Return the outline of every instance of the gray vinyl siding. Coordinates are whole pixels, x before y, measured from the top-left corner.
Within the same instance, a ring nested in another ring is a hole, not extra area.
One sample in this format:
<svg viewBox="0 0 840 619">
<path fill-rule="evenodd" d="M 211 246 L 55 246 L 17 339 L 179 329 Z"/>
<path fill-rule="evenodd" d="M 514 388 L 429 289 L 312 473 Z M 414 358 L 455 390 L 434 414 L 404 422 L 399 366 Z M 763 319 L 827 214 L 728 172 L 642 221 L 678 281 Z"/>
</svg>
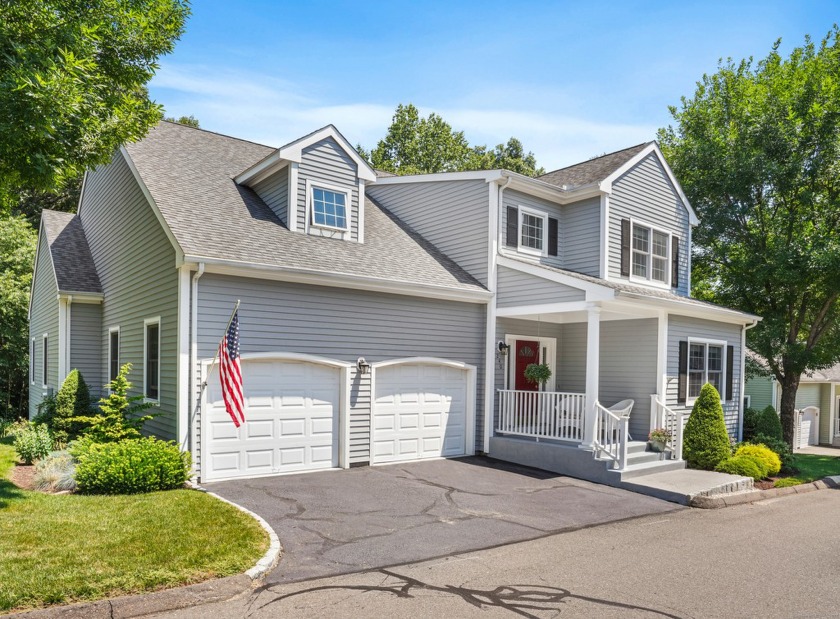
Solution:
<svg viewBox="0 0 840 619">
<path fill-rule="evenodd" d="M 34 416 L 37 412 L 37 406 L 42 401 L 43 386 L 47 385 L 55 391 L 59 388 L 58 379 L 58 340 L 59 314 L 55 276 L 45 236 L 42 231 L 39 235 L 35 277 L 32 290 L 30 325 L 30 342 L 35 338 L 34 384 L 30 383 L 29 396 L 29 417 Z M 43 336 L 48 333 L 48 377 L 43 377 Z"/>
<path fill-rule="evenodd" d="M 327 138 L 304 149 L 298 171 L 297 226 L 298 231 L 306 231 L 307 204 L 306 183 L 307 179 L 316 184 L 320 182 L 339 187 L 351 196 L 347 214 L 350 226 L 350 240 L 358 241 L 359 201 L 357 167 L 355 163 L 332 138 Z"/>
<path fill-rule="evenodd" d="M 421 235 L 483 284 L 487 285 L 489 221 L 489 191 L 487 183 L 482 180 L 450 181 L 410 183 L 398 185 L 373 185 L 366 188 L 367 194 Z"/>
<path fill-rule="evenodd" d="M 70 365 L 69 370 L 78 369 L 89 387 L 92 398 L 98 399 L 103 392 L 101 335 L 102 331 L 102 304 L 72 303 L 70 307 Z"/>
<path fill-rule="evenodd" d="M 600 249 L 602 244 L 600 228 L 601 215 L 600 204 L 600 198 L 596 197 L 562 206 L 559 235 L 563 257 L 563 268 L 597 277 L 600 276 Z"/>
<path fill-rule="evenodd" d="M 732 399 L 723 403 L 725 421 L 730 435 L 737 438 L 738 434 L 739 411 L 742 399 L 740 390 L 742 357 L 743 353 L 741 346 L 741 326 L 708 320 L 673 315 L 669 317 L 668 328 L 667 394 L 666 404 L 674 410 L 690 411 L 691 407 L 677 402 L 679 378 L 679 342 L 692 338 L 725 341 L 728 346 L 734 346 L 733 391 Z"/>
<path fill-rule="evenodd" d="M 503 307 L 581 301 L 585 300 L 585 293 L 581 290 L 545 279 L 503 267 L 499 267 L 498 272 L 497 295 L 497 307 Z"/>
<path fill-rule="evenodd" d="M 253 189 L 278 217 L 283 224 L 288 225 L 287 215 L 289 198 L 288 194 L 289 174 L 289 167 L 287 166 L 277 172 L 268 178 L 255 185 Z"/>
<path fill-rule="evenodd" d="M 101 349 L 101 376 L 107 376 L 108 342 L 108 329 L 117 326 L 121 329 L 121 363 L 131 362 L 133 367 L 129 378 L 133 385 L 132 395 L 142 395 L 144 381 L 144 320 L 160 316 L 160 406 L 152 411 L 160 415 L 145 425 L 145 430 L 164 439 L 174 439 L 176 435 L 177 308 L 178 278 L 175 262 L 175 251 L 122 156 L 117 155 L 112 163 L 98 168 L 87 176 L 80 216 L 103 289 L 102 327 L 100 335 Z"/>
<path fill-rule="evenodd" d="M 199 281 L 198 304 L 198 360 L 212 358 L 234 303 L 240 299 L 240 337 L 241 353 L 295 352 L 354 363 L 362 356 L 370 363 L 391 359 L 420 356 L 446 358 L 477 366 L 476 421 L 476 448 L 481 450 L 483 443 L 483 384 L 485 307 L 481 305 L 343 289 L 205 274 Z M 369 463 L 370 413 L 370 376 L 356 376 L 355 371 L 351 378 L 350 444 L 351 464 Z M 196 445 L 200 445 L 200 422 L 196 432 Z"/>
<path fill-rule="evenodd" d="M 628 280 L 620 274 L 621 252 L 621 220 L 630 218 L 661 229 L 680 238 L 680 260 L 679 287 L 673 290 L 678 294 L 688 296 L 689 234 L 689 215 L 678 194 L 656 156 L 651 154 L 613 183 L 613 192 L 609 199 L 609 251 L 608 270 L 611 278 Z"/>
<path fill-rule="evenodd" d="M 774 379 L 767 377 L 755 377 L 747 380 L 745 387 L 745 395 L 750 396 L 750 408 L 761 410 L 771 405 L 775 408 L 776 404 L 773 400 L 773 387 Z"/>
<path fill-rule="evenodd" d="M 634 399 L 634 405 L 630 417 L 629 431 L 633 440 L 646 440 L 650 427 L 650 395 L 657 392 L 656 385 L 658 334 L 658 319 L 652 318 L 635 320 L 602 321 L 600 325 L 600 357 L 599 400 L 606 408 L 624 399 Z"/>
</svg>

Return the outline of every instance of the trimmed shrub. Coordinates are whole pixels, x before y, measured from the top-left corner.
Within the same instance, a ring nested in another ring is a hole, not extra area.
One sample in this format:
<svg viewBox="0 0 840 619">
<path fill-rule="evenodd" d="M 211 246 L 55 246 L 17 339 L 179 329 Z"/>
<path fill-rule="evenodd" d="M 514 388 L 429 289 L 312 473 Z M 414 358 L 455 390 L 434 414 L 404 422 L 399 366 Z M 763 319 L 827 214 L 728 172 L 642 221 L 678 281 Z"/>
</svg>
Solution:
<svg viewBox="0 0 840 619">
<path fill-rule="evenodd" d="M 48 428 L 52 428 L 56 413 L 56 396 L 51 394 L 42 398 L 41 402 L 38 403 L 36 415 L 31 420 L 33 424 L 45 424 Z"/>
<path fill-rule="evenodd" d="M 781 461 L 777 454 L 765 445 L 761 444 L 743 444 L 735 451 L 734 457 L 743 456 L 750 457 L 757 461 L 764 472 L 764 477 L 772 476 L 778 474 L 781 468 Z"/>
<path fill-rule="evenodd" d="M 191 460 L 188 452 L 180 452 L 175 442 L 164 442 L 151 438 L 129 439 L 116 442 L 99 444 L 87 442 L 75 446 L 73 453 L 77 459 L 76 480 L 80 492 L 95 494 L 131 494 L 173 489 L 183 486 L 188 478 Z"/>
<path fill-rule="evenodd" d="M 794 486 L 805 483 L 802 479 L 791 477 L 778 479 L 774 484 L 774 488 L 782 488 Z"/>
<path fill-rule="evenodd" d="M 746 408 L 743 413 L 742 432 L 744 441 L 748 441 L 756 435 L 756 431 L 762 411 L 752 408 Z"/>
<path fill-rule="evenodd" d="M 35 464 L 34 485 L 39 490 L 52 492 L 67 491 L 72 491 L 76 490 L 75 471 L 75 462 L 70 454 L 66 451 L 57 451 L 50 454 Z"/>
<path fill-rule="evenodd" d="M 779 415 L 772 406 L 766 406 L 760 413 L 757 419 L 753 438 L 759 435 L 768 436 L 778 440 L 783 440 L 783 433 Z"/>
<path fill-rule="evenodd" d="M 719 463 L 731 455 L 730 440 L 726 427 L 719 393 L 711 384 L 705 383 L 694 405 L 685 429 L 683 454 L 689 468 L 705 470 L 714 470 Z"/>
<path fill-rule="evenodd" d="M 32 424 L 16 433 L 14 441 L 14 447 L 19 456 L 25 464 L 31 464 L 35 461 L 45 457 L 52 451 L 53 441 L 48 429 L 45 425 L 39 424 Z"/>
<path fill-rule="evenodd" d="M 729 474 L 750 477 L 756 480 L 762 479 L 764 475 L 759 466 L 758 462 L 753 458 L 746 456 L 735 456 L 719 462 L 715 469 L 716 471 Z"/>
<path fill-rule="evenodd" d="M 794 469 L 794 455 L 792 449 L 784 440 L 765 435 L 759 434 L 752 438 L 750 443 L 763 445 L 770 449 L 779 457 L 781 464 L 780 472 L 792 472 Z"/>
<path fill-rule="evenodd" d="M 55 398 L 55 409 L 54 416 L 50 425 L 54 439 L 57 443 L 66 445 L 69 441 L 77 437 L 81 429 L 80 425 L 74 418 L 88 415 L 91 407 L 91 399 L 89 389 L 82 375 L 78 370 L 74 369 L 66 377 Z"/>
<path fill-rule="evenodd" d="M 0 438 L 13 437 L 30 426 L 30 421 L 23 419 L 16 420 L 0 419 Z"/>
</svg>

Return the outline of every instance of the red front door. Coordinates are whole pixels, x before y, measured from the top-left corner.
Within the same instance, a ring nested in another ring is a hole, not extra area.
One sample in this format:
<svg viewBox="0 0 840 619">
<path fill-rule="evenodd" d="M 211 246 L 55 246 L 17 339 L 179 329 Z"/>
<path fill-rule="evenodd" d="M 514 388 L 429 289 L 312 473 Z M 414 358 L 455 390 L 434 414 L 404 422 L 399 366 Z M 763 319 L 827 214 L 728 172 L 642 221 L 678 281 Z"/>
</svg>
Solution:
<svg viewBox="0 0 840 619">
<path fill-rule="evenodd" d="M 525 370 L 528 365 L 540 362 L 540 345 L 539 341 L 517 340 L 514 347 L 514 360 L 515 390 L 535 391 L 539 391 L 539 385 L 531 382 L 526 379 L 524 375 Z"/>
</svg>

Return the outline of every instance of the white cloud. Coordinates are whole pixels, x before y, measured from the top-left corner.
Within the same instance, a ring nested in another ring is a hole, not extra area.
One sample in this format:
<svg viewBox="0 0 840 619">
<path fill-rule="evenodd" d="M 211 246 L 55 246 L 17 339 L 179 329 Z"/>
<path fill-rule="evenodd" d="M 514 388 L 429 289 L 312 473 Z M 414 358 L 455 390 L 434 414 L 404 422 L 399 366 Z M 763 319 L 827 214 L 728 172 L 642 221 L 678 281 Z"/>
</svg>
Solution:
<svg viewBox="0 0 840 619">
<path fill-rule="evenodd" d="M 168 115 L 194 115 L 204 128 L 271 145 L 279 146 L 331 122 L 352 142 L 371 147 L 384 135 L 394 111 L 394 106 L 361 101 L 353 103 L 330 104 L 310 94 L 310 89 L 302 85 L 264 75 L 249 74 L 241 71 L 211 69 L 203 66 L 166 64 L 150 84 L 152 96 L 165 106 Z M 427 106 L 417 102 L 423 113 L 436 112 L 458 130 L 463 130 L 471 143 L 493 146 L 515 136 L 536 156 L 539 164 L 549 170 L 571 164 L 601 154 L 653 139 L 656 127 L 651 125 L 598 122 L 572 114 L 525 108 L 528 101 L 546 101 L 544 97 L 517 98 L 517 108 L 477 105 L 475 100 L 452 106 Z"/>
</svg>

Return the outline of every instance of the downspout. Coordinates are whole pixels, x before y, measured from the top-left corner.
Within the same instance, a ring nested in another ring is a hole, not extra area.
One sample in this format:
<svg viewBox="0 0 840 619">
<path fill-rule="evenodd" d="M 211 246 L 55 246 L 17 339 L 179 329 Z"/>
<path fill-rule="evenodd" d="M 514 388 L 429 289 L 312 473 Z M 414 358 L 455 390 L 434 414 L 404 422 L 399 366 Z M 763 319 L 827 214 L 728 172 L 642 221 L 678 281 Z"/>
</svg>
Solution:
<svg viewBox="0 0 840 619">
<path fill-rule="evenodd" d="M 746 343 L 746 331 L 754 327 L 758 324 L 758 320 L 753 320 L 751 324 L 744 325 L 742 329 L 741 340 L 741 362 L 740 385 L 738 411 L 739 409 L 738 434 L 738 440 L 740 443 L 743 439 L 743 428 L 744 400 L 746 379 L 745 375 Z"/>
<path fill-rule="evenodd" d="M 199 262 L 197 271 L 193 275 L 191 282 L 190 303 L 190 369 L 188 373 L 190 380 L 189 390 L 190 394 L 189 429 L 189 437 L 190 447 L 189 451 L 193 454 L 193 462 L 195 465 L 195 432 L 194 422 L 198 404 L 198 394 L 196 387 L 197 344 L 198 308 L 197 303 L 198 281 L 205 272 L 205 263 Z"/>
<path fill-rule="evenodd" d="M 497 258 L 501 246 L 500 242 L 501 232 L 500 226 L 503 203 L 504 190 L 512 181 L 511 177 L 507 176 L 504 183 L 498 186 L 496 211 L 491 231 L 490 238 L 488 273 L 488 289 L 493 295 L 488 302 L 486 313 L 485 396 L 485 404 L 486 416 L 484 422 L 484 433 L 483 450 L 486 455 L 490 453 L 490 437 L 494 430 L 495 420 L 495 392 L 496 316 Z"/>
</svg>

